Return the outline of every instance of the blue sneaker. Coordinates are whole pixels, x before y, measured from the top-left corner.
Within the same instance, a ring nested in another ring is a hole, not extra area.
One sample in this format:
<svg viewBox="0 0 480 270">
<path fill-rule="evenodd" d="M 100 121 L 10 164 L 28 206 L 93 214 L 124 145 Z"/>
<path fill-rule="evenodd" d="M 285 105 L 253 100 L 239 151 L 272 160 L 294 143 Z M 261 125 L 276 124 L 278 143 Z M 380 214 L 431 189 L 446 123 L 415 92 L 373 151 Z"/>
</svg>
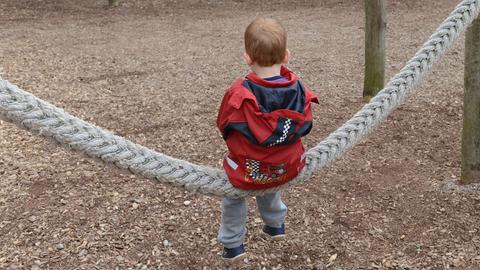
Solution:
<svg viewBox="0 0 480 270">
<path fill-rule="evenodd" d="M 240 246 L 233 248 L 228 248 L 224 247 L 223 253 L 222 255 L 222 259 L 229 262 L 234 263 L 239 261 L 243 259 L 246 255 L 243 244 L 240 245 Z"/>
<path fill-rule="evenodd" d="M 271 227 L 267 225 L 264 225 L 262 229 L 262 232 L 268 236 L 271 240 L 279 241 L 284 239 L 285 237 L 285 224 L 281 224 L 283 225 L 279 228 Z"/>
</svg>

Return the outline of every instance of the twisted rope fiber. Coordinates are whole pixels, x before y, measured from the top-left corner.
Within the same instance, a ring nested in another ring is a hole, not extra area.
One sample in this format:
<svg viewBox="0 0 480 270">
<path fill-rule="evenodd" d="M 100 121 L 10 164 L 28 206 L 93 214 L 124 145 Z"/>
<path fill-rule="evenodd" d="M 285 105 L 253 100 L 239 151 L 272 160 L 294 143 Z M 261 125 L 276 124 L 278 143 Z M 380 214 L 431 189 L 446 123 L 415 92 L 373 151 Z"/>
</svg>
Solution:
<svg viewBox="0 0 480 270">
<path fill-rule="evenodd" d="M 39 135 L 49 138 L 68 148 L 82 152 L 92 157 L 99 158 L 120 168 L 129 170 L 134 174 L 205 194 L 233 197 L 241 197 L 270 193 L 304 181 L 309 178 L 314 171 L 322 168 L 340 156 L 366 136 L 370 131 L 381 123 L 411 92 L 423 77 L 472 21 L 477 17 L 480 10 L 480 0 L 465 0 L 460 3 L 404 68 L 388 82 L 385 88 L 349 120 L 316 146 L 306 152 L 306 166 L 295 179 L 281 186 L 264 190 L 250 191 L 236 189 L 230 184 L 224 171 L 210 167 L 193 164 L 187 161 L 176 159 L 131 142 L 110 132 L 75 117 L 4 80 L 0 80 L 0 118 Z"/>
</svg>

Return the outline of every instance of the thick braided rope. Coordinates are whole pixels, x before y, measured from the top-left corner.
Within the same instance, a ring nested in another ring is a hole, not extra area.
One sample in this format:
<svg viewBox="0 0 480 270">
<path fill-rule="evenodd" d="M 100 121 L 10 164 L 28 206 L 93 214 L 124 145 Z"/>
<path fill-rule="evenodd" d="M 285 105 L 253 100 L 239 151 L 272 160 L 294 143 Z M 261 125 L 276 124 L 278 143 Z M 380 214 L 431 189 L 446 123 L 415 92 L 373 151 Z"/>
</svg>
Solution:
<svg viewBox="0 0 480 270">
<path fill-rule="evenodd" d="M 129 170 L 134 174 L 164 182 L 205 194 L 238 197 L 270 193 L 304 181 L 309 178 L 314 171 L 318 170 L 339 157 L 366 136 L 368 132 L 381 123 L 408 95 L 432 66 L 444 53 L 479 13 L 479 0 L 464 0 L 455 9 L 403 69 L 388 82 L 386 87 L 348 121 L 316 146 L 306 152 L 306 166 L 295 179 L 284 185 L 270 189 L 255 191 L 246 191 L 232 187 L 223 171 L 209 167 L 197 165 L 170 157 L 129 141 L 75 117 L 4 80 L 0 80 L 0 118 L 32 132 L 51 139 L 70 149 L 82 152 L 92 157 L 99 158 L 120 168 Z"/>
</svg>

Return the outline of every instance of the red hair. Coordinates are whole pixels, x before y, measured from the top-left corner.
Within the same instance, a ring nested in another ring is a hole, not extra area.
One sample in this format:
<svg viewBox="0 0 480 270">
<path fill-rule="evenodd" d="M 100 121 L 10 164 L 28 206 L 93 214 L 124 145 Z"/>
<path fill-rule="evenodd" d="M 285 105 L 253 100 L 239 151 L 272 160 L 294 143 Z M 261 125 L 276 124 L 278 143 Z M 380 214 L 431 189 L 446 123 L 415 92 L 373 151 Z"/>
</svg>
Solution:
<svg viewBox="0 0 480 270">
<path fill-rule="evenodd" d="M 244 35 L 246 52 L 253 62 L 261 66 L 270 66 L 281 63 L 285 58 L 287 51 L 287 35 L 283 26 L 276 20 L 269 18 L 257 17 L 247 27 Z"/>
</svg>

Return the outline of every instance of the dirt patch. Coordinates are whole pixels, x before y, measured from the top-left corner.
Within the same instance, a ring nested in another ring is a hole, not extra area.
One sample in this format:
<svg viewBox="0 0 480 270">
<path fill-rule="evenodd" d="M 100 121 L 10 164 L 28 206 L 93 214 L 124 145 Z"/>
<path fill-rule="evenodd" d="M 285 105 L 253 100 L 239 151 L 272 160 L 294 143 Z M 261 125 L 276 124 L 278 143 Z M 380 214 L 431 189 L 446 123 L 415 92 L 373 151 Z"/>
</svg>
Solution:
<svg viewBox="0 0 480 270">
<path fill-rule="evenodd" d="M 290 66 L 319 96 L 322 104 L 315 108 L 315 128 L 305 141 L 309 148 L 349 118 L 362 106 L 363 14 L 361 1 L 210 1 L 151 1 L 129 0 L 117 9 L 106 9 L 105 1 L 5 0 L 0 2 L 1 59 L 0 76 L 80 117 L 168 155 L 198 163 L 219 167 L 225 145 L 214 127 L 217 109 L 224 91 L 236 77 L 244 75 L 247 69 L 242 63 L 242 31 L 255 14 L 266 14 L 281 19 L 289 32 L 289 46 L 293 56 Z M 463 44 L 462 39 L 434 69 L 417 92 L 378 129 L 336 163 L 315 175 L 308 183 L 290 189 L 283 194 L 289 209 L 287 224 L 288 240 L 282 243 L 270 243 L 261 237 L 258 214 L 250 201 L 247 242 L 248 261 L 230 268 L 248 269 L 480 269 L 480 240 L 479 225 L 480 195 L 477 187 L 458 187 L 463 89 Z M 219 259 L 221 247 L 215 240 L 220 214 L 220 198 L 206 197 L 141 179 L 63 149 L 6 123 L 0 123 L 0 269 L 228 269 Z M 388 1 L 387 74 L 393 76 L 456 5 L 451 1 Z"/>
</svg>

